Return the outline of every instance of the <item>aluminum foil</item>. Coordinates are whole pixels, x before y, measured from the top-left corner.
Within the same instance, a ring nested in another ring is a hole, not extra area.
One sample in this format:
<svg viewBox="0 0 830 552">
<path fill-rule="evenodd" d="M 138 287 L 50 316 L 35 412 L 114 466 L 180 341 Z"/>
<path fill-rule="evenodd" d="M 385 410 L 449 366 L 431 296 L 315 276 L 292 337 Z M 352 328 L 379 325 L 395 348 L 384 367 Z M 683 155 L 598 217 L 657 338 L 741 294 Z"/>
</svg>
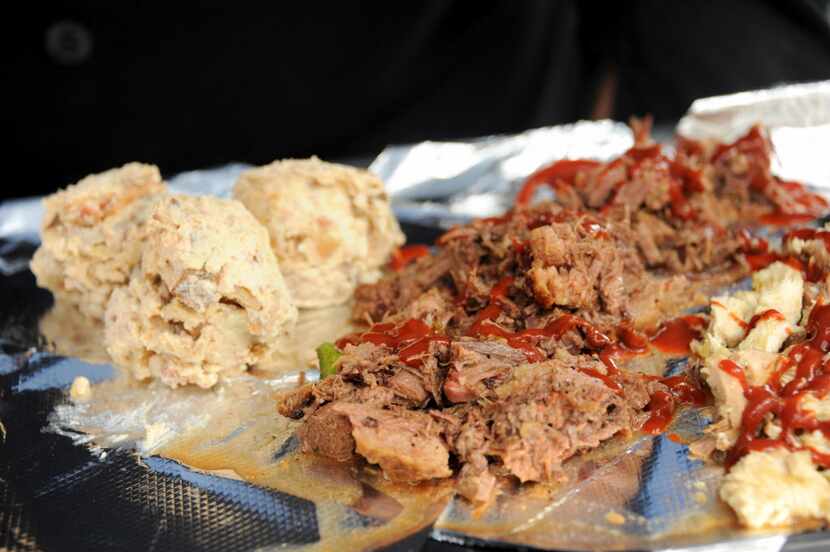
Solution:
<svg viewBox="0 0 830 552">
<path fill-rule="evenodd" d="M 686 549 L 703 544 L 731 550 L 779 550 L 794 541 L 784 534 L 752 534 L 736 529 L 731 514 L 716 498 L 720 469 L 692 458 L 685 443 L 700 433 L 710 419 L 707 411 L 688 410 L 665 435 L 612 444 L 569 463 L 570 481 L 550 492 L 530 485 L 501 496 L 495 506 L 486 512 L 475 512 L 462 500 L 451 501 L 437 517 L 432 534 L 435 539 L 464 543 L 529 546 L 544 549 Z M 626 126 L 611 121 L 586 122 L 536 129 L 512 136 L 492 136 L 466 142 L 431 142 L 386 148 L 370 166 L 385 181 L 397 216 L 404 221 L 445 227 L 478 216 L 494 215 L 507 210 L 525 177 L 542 165 L 563 158 L 587 157 L 605 160 L 629 148 L 633 140 Z M 679 124 L 677 131 L 688 137 L 734 138 L 759 121 L 769 126 L 776 153 L 776 172 L 785 178 L 799 178 L 816 189 L 830 193 L 830 173 L 823 155 L 830 140 L 830 81 L 698 100 Z M 22 242 L 36 243 L 41 212 L 38 198 L 0 204 L 0 269 L 7 275 L 24 270 L 32 248 L 18 247 Z M 43 362 L 45 368 L 24 373 L 11 393 L 29 393 L 44 388 L 66 388 L 75 372 L 105 383 L 114 376 L 110 368 L 74 361 L 61 363 Z M 228 195 L 236 178 L 246 165 L 234 164 L 216 169 L 185 173 L 168 180 L 173 191 Z M 56 409 L 50 419 L 52 431 L 75 433 L 89 421 L 65 409 Z M 126 425 L 100 442 L 119 447 L 119 436 L 141 451 L 153 449 L 137 429 Z M 327 521 L 356 530 L 355 519 L 368 524 L 348 508 L 326 503 Z M 830 546 L 830 540 L 825 533 L 812 533 L 796 543 L 808 547 Z M 239 428 L 229 426 L 227 437 L 201 447 L 208 449 L 245 434 L 248 424 L 242 422 Z M 22 365 L 19 358 L 1 355 L 0 375 L 12 373 Z M 166 474 L 170 467 L 153 459 L 147 466 Z M 292 445 L 289 437 L 272 445 L 281 451 Z M 667 372 L 682 369 L 682 361 L 667 364 Z M 180 476 L 200 480 L 190 472 L 179 470 Z M 268 418 L 265 414 L 250 423 L 262 425 Z M 292 381 L 303 367 L 279 381 Z M 199 402 L 200 413 L 212 411 Z"/>
<path fill-rule="evenodd" d="M 734 140 L 754 124 L 760 123 L 769 129 L 775 153 L 773 160 L 773 171 L 783 178 L 803 181 L 817 187 L 830 188 L 830 165 L 826 161 L 827 146 L 830 142 L 830 81 L 784 86 L 772 89 L 727 95 L 696 100 L 679 123 L 677 129 L 678 133 L 689 138 L 712 138 L 722 140 Z"/>
<path fill-rule="evenodd" d="M 526 177 L 537 168 L 555 159 L 587 157 L 602 160 L 610 159 L 628 149 L 634 143 L 629 130 L 624 124 L 608 121 L 583 121 L 572 124 L 534 129 L 512 136 L 491 136 L 468 142 L 427 142 L 411 145 L 387 147 L 369 167 L 385 182 L 399 220 L 445 227 L 477 217 L 486 217 L 502 213 L 511 207 L 514 197 Z"/>
</svg>

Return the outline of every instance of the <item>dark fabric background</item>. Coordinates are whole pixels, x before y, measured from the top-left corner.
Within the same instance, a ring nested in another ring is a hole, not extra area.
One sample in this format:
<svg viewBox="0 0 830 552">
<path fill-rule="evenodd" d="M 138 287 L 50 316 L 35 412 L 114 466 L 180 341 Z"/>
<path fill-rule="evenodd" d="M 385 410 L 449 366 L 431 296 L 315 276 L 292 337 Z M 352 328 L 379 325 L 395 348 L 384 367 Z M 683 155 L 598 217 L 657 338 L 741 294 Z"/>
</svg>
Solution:
<svg viewBox="0 0 830 552">
<path fill-rule="evenodd" d="M 0 56 L 4 77 L 0 123 L 13 144 L 5 149 L 4 197 L 47 193 L 84 175 L 134 160 L 157 163 L 165 174 L 234 161 L 262 163 L 281 157 L 316 154 L 329 158 L 374 154 L 387 143 L 475 136 L 591 117 L 599 84 L 612 74 L 614 118 L 652 112 L 660 122 L 676 120 L 696 97 L 785 82 L 830 78 L 830 34 L 825 13 L 827 0 L 699 2 L 534 0 L 512 1 L 428 0 L 419 2 L 235 2 L 196 7 L 178 3 L 76 2 L 55 6 L 36 4 L 21 13 L 6 13 Z"/>
</svg>

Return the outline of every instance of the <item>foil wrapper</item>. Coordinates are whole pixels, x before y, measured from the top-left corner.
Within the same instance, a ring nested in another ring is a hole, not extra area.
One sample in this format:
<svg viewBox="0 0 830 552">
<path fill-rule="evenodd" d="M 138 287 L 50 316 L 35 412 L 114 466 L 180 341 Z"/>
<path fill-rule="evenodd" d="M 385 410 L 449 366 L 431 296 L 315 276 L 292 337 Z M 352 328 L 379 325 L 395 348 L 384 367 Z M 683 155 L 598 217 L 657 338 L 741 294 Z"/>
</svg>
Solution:
<svg viewBox="0 0 830 552">
<path fill-rule="evenodd" d="M 249 504 L 253 512 L 233 510 L 237 520 L 273 518 L 272 527 L 284 523 L 309 528 L 310 534 L 255 542 L 264 549 L 310 542 L 322 532 L 335 529 L 351 543 L 369 547 L 433 523 L 432 538 L 462 544 L 530 547 L 550 550 L 639 549 L 689 550 L 706 545 L 708 550 L 775 551 L 785 548 L 828 549 L 830 536 L 822 531 L 792 536 L 780 532 L 752 533 L 737 528 L 732 515 L 716 496 L 722 469 L 691 457 L 688 445 L 711 421 L 711 411 L 695 409 L 684 411 L 667 434 L 612 443 L 567 463 L 568 482 L 551 490 L 529 485 L 501 495 L 495 505 L 481 513 L 459 498 L 447 501 L 447 493 L 435 492 L 407 502 L 406 494 L 386 494 L 366 484 L 343 483 L 332 474 L 316 475 L 347 486 L 354 495 L 348 503 L 334 499 L 311 505 L 304 499 L 291 502 L 292 492 L 276 497 L 245 485 L 159 459 L 182 423 L 210 429 L 212 437 L 178 449 L 185 458 L 212 454 L 238 439 L 272 449 L 258 473 L 268 473 L 297 448 L 289 427 L 282 423 L 279 440 L 274 437 L 270 391 L 296 384 L 305 365 L 271 378 L 245 378 L 216 394 L 129 388 L 115 418 L 106 404 L 56 404 L 46 418 L 45 432 L 73 439 L 75 446 L 90 446 L 103 467 L 85 466 L 86 475 L 116 462 L 119 472 L 147 480 L 145 475 L 135 475 L 117 450 L 137 450 L 162 486 L 141 491 L 130 482 L 135 501 L 153 500 L 163 504 L 172 476 L 208 494 L 215 491 L 235 504 Z M 486 137 L 465 142 L 432 142 L 388 147 L 369 167 L 385 181 L 397 215 L 402 221 L 442 227 L 507 211 L 524 179 L 537 168 L 558 159 L 587 157 L 604 161 L 619 154 L 633 143 L 628 127 L 611 121 L 584 122 L 536 129 L 515 135 Z M 734 139 L 758 121 L 769 127 L 776 153 L 775 170 L 781 177 L 798 179 L 830 196 L 830 171 L 823 156 L 830 139 L 830 81 L 698 100 L 679 124 L 676 132 L 691 138 Z M 0 355 L 0 378 L 15 378 L 8 390 L 14 399 L 49 390 L 67 389 L 75 375 L 83 375 L 99 385 L 121 386 L 112 367 L 33 352 Z M 0 271 L 10 276 L 26 269 L 42 214 L 38 197 L 0 204 Z M 188 172 L 168 180 L 173 191 L 227 196 L 244 165 L 234 164 L 216 169 Z M 32 320 L 23 315 L 7 320 L 3 336 L 32 334 Z M 223 401 L 235 396 L 253 405 L 250 410 L 229 407 Z M 185 504 L 184 516 L 196 524 L 201 514 Z M 684 360 L 668 362 L 666 374 L 683 369 Z M 230 544 L 224 534 L 226 549 L 246 549 L 245 539 Z M 51 486 L 36 496 L 53 496 Z M 247 420 L 241 411 L 261 413 Z M 302 494 L 302 481 L 292 487 Z"/>
<path fill-rule="evenodd" d="M 369 167 L 385 182 L 397 216 L 402 221 L 446 227 L 478 217 L 494 216 L 512 207 L 514 197 L 526 177 L 539 167 L 555 159 L 568 158 L 589 158 L 607 160 L 623 152 L 634 143 L 626 125 L 610 121 L 582 121 L 573 124 L 535 129 L 516 135 L 487 137 L 468 142 L 427 142 L 411 145 L 387 147 Z"/>
<path fill-rule="evenodd" d="M 824 158 L 830 139 L 830 80 L 821 82 L 784 86 L 772 89 L 727 95 L 696 100 L 679 123 L 677 129 L 678 134 L 689 138 L 702 139 L 734 140 L 756 123 L 761 123 L 768 129 L 775 153 L 773 160 L 773 171 L 782 178 L 802 181 L 819 188 L 830 188 L 830 166 Z"/>
</svg>

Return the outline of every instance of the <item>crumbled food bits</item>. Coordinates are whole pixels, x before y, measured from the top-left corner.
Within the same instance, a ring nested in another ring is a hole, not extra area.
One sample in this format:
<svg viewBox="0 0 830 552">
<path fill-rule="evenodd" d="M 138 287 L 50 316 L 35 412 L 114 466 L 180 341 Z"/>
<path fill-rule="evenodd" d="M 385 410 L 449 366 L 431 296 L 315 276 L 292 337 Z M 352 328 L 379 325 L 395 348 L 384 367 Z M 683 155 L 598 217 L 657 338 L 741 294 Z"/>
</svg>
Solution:
<svg viewBox="0 0 830 552">
<path fill-rule="evenodd" d="M 614 525 L 623 525 L 626 521 L 625 517 L 621 514 L 617 512 L 612 510 L 607 513 L 605 517 L 607 522 Z"/>
<path fill-rule="evenodd" d="M 76 376 L 73 381 L 70 388 L 70 396 L 73 401 L 80 402 L 86 401 L 90 399 L 92 395 L 92 388 L 89 379 L 83 376 Z"/>
</svg>

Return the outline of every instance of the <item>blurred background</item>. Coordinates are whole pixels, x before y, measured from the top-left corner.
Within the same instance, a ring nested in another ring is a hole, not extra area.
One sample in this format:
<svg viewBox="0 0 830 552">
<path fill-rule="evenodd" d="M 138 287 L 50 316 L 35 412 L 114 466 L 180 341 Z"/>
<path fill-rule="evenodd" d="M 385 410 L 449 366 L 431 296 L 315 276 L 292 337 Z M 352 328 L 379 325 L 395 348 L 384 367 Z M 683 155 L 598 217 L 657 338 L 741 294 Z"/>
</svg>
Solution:
<svg viewBox="0 0 830 552">
<path fill-rule="evenodd" d="M 7 176 L 2 197 L 46 194 L 89 174 L 134 160 L 159 164 L 164 175 L 236 161 L 261 164 L 277 158 L 316 155 L 331 160 L 371 159 L 387 144 L 503 133 L 586 118 L 626 119 L 633 114 L 653 113 L 657 124 L 669 129 L 696 98 L 779 84 L 830 78 L 830 0 L 760 0 L 663 2 L 655 0 L 616 2 L 561 0 L 373 2 L 306 2 L 236 2 L 197 7 L 133 2 L 74 2 L 56 6 L 40 5 L 6 18 L 1 52 L 4 73 L 2 127 L 13 138 L 5 150 Z"/>
</svg>

